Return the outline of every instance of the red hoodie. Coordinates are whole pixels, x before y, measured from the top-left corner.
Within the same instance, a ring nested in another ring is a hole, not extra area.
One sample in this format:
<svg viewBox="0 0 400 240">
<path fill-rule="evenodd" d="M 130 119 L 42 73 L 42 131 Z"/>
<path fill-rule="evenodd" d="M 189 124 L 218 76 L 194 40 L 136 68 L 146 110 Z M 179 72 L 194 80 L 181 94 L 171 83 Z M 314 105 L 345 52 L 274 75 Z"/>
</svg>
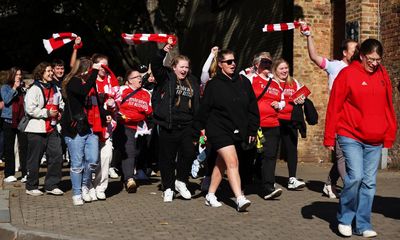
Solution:
<svg viewBox="0 0 400 240">
<path fill-rule="evenodd" d="M 377 71 L 371 74 L 366 71 L 359 61 L 354 61 L 347 67 L 343 69 L 335 80 L 331 93 L 327 109 L 324 142 L 324 146 L 334 146 L 336 134 L 354 139 L 361 142 L 373 145 L 378 145 L 383 143 L 384 147 L 390 148 L 393 144 L 395 137 L 397 127 L 395 114 L 392 102 L 392 91 L 391 82 L 385 68 L 380 66 Z"/>
<path fill-rule="evenodd" d="M 258 104 L 260 119 L 260 127 L 275 127 L 279 126 L 278 115 L 278 110 L 276 110 L 270 105 L 274 101 L 280 102 L 283 90 L 279 84 L 276 80 L 272 79 L 272 81 L 268 89 L 259 101 L 257 102 Z M 256 98 L 262 93 L 264 89 L 267 85 L 267 80 L 263 78 L 256 74 L 253 78 L 252 85 Z"/>
</svg>

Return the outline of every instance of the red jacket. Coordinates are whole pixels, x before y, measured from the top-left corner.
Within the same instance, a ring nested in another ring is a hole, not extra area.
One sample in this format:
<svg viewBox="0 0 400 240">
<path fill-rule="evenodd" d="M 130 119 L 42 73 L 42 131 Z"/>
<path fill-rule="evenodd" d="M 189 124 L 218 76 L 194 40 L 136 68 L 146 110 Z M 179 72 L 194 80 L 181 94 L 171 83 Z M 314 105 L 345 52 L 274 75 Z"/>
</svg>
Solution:
<svg viewBox="0 0 400 240">
<path fill-rule="evenodd" d="M 142 88 L 142 89 L 128 99 L 123 103 L 121 105 L 121 101 L 129 94 L 134 90 L 128 86 L 121 86 L 119 92 L 118 92 L 116 101 L 119 108 L 119 112 L 123 117 L 124 121 L 123 124 L 128 127 L 133 129 L 137 129 L 138 122 L 145 120 L 147 116 L 148 116 L 152 113 L 151 98 L 151 94 L 146 90 Z"/>
<path fill-rule="evenodd" d="M 280 102 L 283 90 L 280 85 L 276 80 L 272 79 L 272 81 L 268 89 L 262 97 L 258 102 L 259 113 L 260 117 L 260 127 L 275 127 L 279 126 L 278 111 L 274 109 L 270 104 L 274 101 Z M 267 80 L 263 78 L 258 75 L 254 76 L 252 81 L 252 85 L 256 98 L 262 93 L 264 89 L 267 85 Z"/>
<path fill-rule="evenodd" d="M 325 130 L 324 143 L 325 146 L 334 146 L 336 134 L 354 139 L 361 142 L 373 145 L 378 145 L 383 143 L 384 147 L 391 147 L 394 141 L 397 127 L 395 114 L 392 102 L 392 91 L 391 82 L 385 68 L 381 66 L 377 71 L 371 74 L 366 71 L 359 61 L 355 61 L 347 67 L 343 69 L 335 80 L 331 93 L 327 109 Z"/>
</svg>

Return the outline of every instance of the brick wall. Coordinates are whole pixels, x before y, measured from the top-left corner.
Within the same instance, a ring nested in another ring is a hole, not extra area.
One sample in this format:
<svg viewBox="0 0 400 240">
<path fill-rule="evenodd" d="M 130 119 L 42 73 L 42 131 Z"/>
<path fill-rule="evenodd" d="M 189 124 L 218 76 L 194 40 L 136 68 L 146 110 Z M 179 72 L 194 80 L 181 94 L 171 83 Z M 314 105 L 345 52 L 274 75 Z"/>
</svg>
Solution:
<svg viewBox="0 0 400 240">
<path fill-rule="evenodd" d="M 400 38 L 400 34 L 398 28 L 400 20 L 400 2 L 397 0 L 388 0 L 386 1 L 381 1 L 380 6 L 380 11 L 381 15 L 380 22 L 380 39 L 384 47 L 384 59 L 383 64 L 387 69 L 389 74 L 392 81 L 393 89 L 393 101 L 395 109 L 397 113 L 397 119 L 400 119 L 400 95 L 396 87 L 399 83 L 400 79 L 400 50 L 399 46 Z M 400 130 L 398 130 L 397 135 L 397 140 L 393 148 L 389 151 L 389 155 L 393 161 L 392 165 L 400 169 Z"/>
<path fill-rule="evenodd" d="M 322 146 L 323 139 L 326 109 L 328 97 L 328 81 L 327 74 L 313 63 L 309 58 L 307 48 L 306 39 L 300 35 L 299 31 L 296 29 L 293 39 L 293 70 L 293 74 L 295 78 L 309 87 L 312 92 L 310 97 L 317 109 L 319 116 L 319 121 L 317 126 L 308 126 L 306 139 L 300 139 L 299 144 L 299 161 L 315 162 L 324 161 L 329 161 L 329 152 Z M 296 12 L 300 8 L 305 20 L 311 25 L 313 36 L 317 51 L 321 56 L 332 57 L 332 27 L 331 5 L 330 0 L 321 0 L 317 1 L 303 0 L 294 1 Z"/>
</svg>

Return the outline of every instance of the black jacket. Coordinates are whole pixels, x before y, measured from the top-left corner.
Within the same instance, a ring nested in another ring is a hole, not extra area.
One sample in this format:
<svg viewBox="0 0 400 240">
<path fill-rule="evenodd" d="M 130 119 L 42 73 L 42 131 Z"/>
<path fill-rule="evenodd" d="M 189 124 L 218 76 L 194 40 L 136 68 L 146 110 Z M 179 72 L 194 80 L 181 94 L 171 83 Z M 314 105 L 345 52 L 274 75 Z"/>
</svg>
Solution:
<svg viewBox="0 0 400 240">
<path fill-rule="evenodd" d="M 307 98 L 306 97 L 304 104 L 300 105 L 294 105 L 291 117 L 291 120 L 294 126 L 300 133 L 302 138 L 306 138 L 306 129 L 307 131 L 306 123 L 304 117 L 305 115 L 306 120 L 309 125 L 316 125 L 318 122 L 318 115 L 317 111 L 314 106 L 312 101 Z M 303 110 L 304 107 L 304 112 Z"/>
<path fill-rule="evenodd" d="M 86 82 L 87 83 L 82 83 L 81 79 L 76 77 L 72 77 L 68 83 L 66 87 L 67 98 L 66 101 L 63 114 L 61 121 L 62 131 L 62 136 L 67 136 L 73 138 L 75 137 L 77 133 L 75 129 L 71 127 L 72 117 L 73 116 L 79 113 L 83 113 L 85 106 L 86 102 L 86 98 L 88 95 L 91 89 L 95 86 L 97 77 L 98 71 L 97 69 L 92 69 L 92 71 Z"/>
<path fill-rule="evenodd" d="M 202 100 L 199 113 L 196 117 L 196 129 L 206 129 L 207 136 L 217 138 L 222 135 L 229 136 L 233 136 L 234 130 L 239 130 L 240 136 L 243 142 L 249 136 L 256 136 L 257 130 L 259 126 L 259 112 L 256 98 L 249 80 L 242 76 L 235 74 L 231 80 L 219 70 L 216 76 L 207 83 Z"/>
<path fill-rule="evenodd" d="M 175 73 L 169 68 L 163 66 L 163 60 L 166 54 L 166 52 L 162 49 L 157 52 L 157 54 L 152 58 L 151 65 L 152 71 L 157 82 L 157 86 L 153 93 L 152 99 L 153 111 L 153 118 L 155 123 L 166 128 L 171 129 L 173 125 L 176 125 L 180 123 L 173 123 L 172 116 L 172 110 L 176 100 L 175 98 L 176 84 L 177 78 Z M 193 115 L 194 117 L 199 108 L 200 91 L 199 82 L 197 78 L 191 74 L 188 74 L 187 77 L 193 89 L 192 108 Z"/>
</svg>

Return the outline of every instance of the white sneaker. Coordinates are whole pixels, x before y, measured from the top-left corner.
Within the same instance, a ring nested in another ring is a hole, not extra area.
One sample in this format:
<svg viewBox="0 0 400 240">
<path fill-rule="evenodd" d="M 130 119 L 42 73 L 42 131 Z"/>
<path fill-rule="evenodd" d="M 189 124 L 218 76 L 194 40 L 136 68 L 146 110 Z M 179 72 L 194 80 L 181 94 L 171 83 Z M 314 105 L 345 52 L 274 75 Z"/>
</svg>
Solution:
<svg viewBox="0 0 400 240">
<path fill-rule="evenodd" d="M 73 197 L 72 195 L 73 205 L 75 206 L 79 206 L 84 204 L 84 202 L 81 195 L 74 195 Z"/>
<path fill-rule="evenodd" d="M 22 182 L 20 183 L 24 183 L 27 182 L 27 175 L 23 176 L 25 177 L 22 177 L 20 181 Z"/>
<path fill-rule="evenodd" d="M 48 194 L 50 194 L 54 195 L 59 196 L 64 194 L 64 192 L 58 188 L 54 188 L 54 189 L 50 191 L 51 190 L 46 190 L 47 195 Z"/>
<path fill-rule="evenodd" d="M 351 225 L 349 225 L 339 224 L 338 227 L 339 233 L 344 236 L 347 237 L 353 236 L 352 235 L 352 229 Z"/>
<path fill-rule="evenodd" d="M 217 207 L 221 207 L 222 205 L 222 203 L 217 200 L 217 198 L 214 193 L 208 193 L 206 196 L 205 204 L 206 206 Z"/>
<path fill-rule="evenodd" d="M 325 184 L 323 189 L 323 193 L 330 198 L 333 199 L 339 198 L 338 194 L 336 193 L 336 189 L 335 191 L 333 187 L 332 189 L 332 185 L 329 185 Z"/>
<path fill-rule="evenodd" d="M 251 204 L 251 200 L 250 202 L 244 195 L 238 197 L 236 203 L 237 201 L 237 210 L 238 212 L 242 212 L 246 210 Z"/>
<path fill-rule="evenodd" d="M 163 201 L 166 202 L 172 202 L 174 194 L 174 192 L 169 188 L 167 189 L 163 192 Z"/>
<path fill-rule="evenodd" d="M 35 189 L 31 190 L 26 190 L 26 194 L 33 196 L 39 196 L 43 195 L 43 192 L 38 189 Z"/>
<path fill-rule="evenodd" d="M 373 230 L 365 230 L 362 234 L 363 237 L 368 238 L 376 237 L 377 236 L 377 232 Z"/>
<path fill-rule="evenodd" d="M 82 199 L 86 202 L 91 202 L 92 200 L 92 199 L 89 193 L 89 189 L 85 186 L 82 186 Z"/>
<path fill-rule="evenodd" d="M 106 198 L 106 196 L 104 192 L 100 191 L 96 191 L 96 196 L 98 200 L 105 200 Z"/>
<path fill-rule="evenodd" d="M 191 194 L 189 190 L 187 188 L 185 183 L 181 181 L 177 180 L 175 182 L 175 190 L 179 192 L 183 198 L 188 200 L 191 199 Z"/>
<path fill-rule="evenodd" d="M 109 177 L 112 179 L 116 179 L 120 176 L 116 173 L 115 168 L 111 168 L 113 167 L 109 168 L 109 172 L 107 173 L 109 173 Z"/>
<path fill-rule="evenodd" d="M 205 176 L 203 179 L 202 183 L 201 184 L 201 191 L 204 192 L 208 192 L 211 181 L 211 177 L 209 176 Z"/>
<path fill-rule="evenodd" d="M 92 201 L 97 201 L 98 200 L 96 194 L 97 196 L 96 191 L 94 188 L 92 188 L 89 190 L 89 194 L 90 196 Z"/>
<path fill-rule="evenodd" d="M 3 181 L 7 183 L 16 182 L 17 180 L 18 179 L 14 176 L 10 176 L 6 178 L 3 180 Z"/>
<path fill-rule="evenodd" d="M 298 180 L 294 177 L 290 177 L 289 180 L 288 185 L 288 189 L 294 190 L 302 188 L 306 186 L 305 182 Z"/>
</svg>

